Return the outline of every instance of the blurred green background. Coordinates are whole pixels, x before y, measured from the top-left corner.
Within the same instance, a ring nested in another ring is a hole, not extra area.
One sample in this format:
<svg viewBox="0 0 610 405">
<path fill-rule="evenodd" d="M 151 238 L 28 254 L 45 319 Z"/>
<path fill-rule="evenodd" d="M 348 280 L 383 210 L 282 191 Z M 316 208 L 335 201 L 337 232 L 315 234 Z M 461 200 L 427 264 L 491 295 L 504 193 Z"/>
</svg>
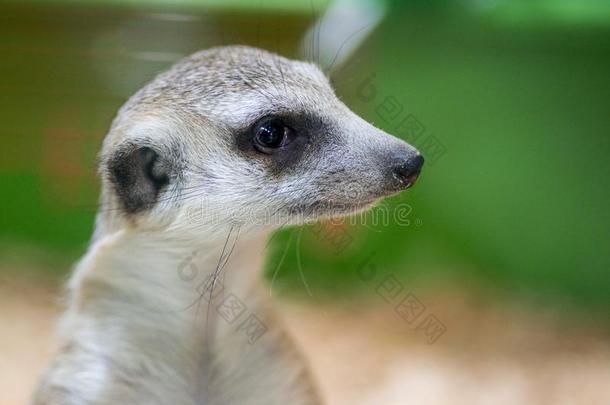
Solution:
<svg viewBox="0 0 610 405">
<path fill-rule="evenodd" d="M 384 203 L 390 213 L 402 203 L 413 207 L 402 223 L 351 225 L 338 223 L 281 231 L 271 244 L 268 274 L 276 290 L 321 299 L 372 290 L 358 277 L 358 270 L 373 264 L 382 273 L 395 275 L 403 282 L 457 285 L 500 298 L 519 299 L 533 306 L 547 306 L 605 317 L 610 313 L 610 216 L 608 212 L 610 165 L 610 3 L 599 0 L 470 1 L 450 2 L 390 1 L 387 16 L 349 60 L 330 74 L 338 93 L 353 110 L 383 129 L 414 143 L 429 158 L 417 187 Z M 215 45 L 241 43 L 262 47 L 290 57 L 299 57 L 299 41 L 327 5 L 322 2 L 259 1 L 94 1 L 3 2 L 0 6 L 0 185 L 0 256 L 2 263 L 46 261 L 57 275 L 65 275 L 85 249 L 92 230 L 98 191 L 95 170 L 96 151 L 118 107 L 136 90 L 185 54 Z"/>
</svg>

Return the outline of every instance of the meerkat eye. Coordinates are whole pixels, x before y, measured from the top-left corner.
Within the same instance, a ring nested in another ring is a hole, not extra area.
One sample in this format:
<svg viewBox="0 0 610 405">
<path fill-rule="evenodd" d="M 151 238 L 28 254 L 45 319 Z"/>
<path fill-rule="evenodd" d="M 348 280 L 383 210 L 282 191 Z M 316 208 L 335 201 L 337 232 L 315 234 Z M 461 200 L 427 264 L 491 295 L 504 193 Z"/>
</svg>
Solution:
<svg viewBox="0 0 610 405">
<path fill-rule="evenodd" d="M 254 146 L 259 152 L 269 154 L 282 147 L 288 144 L 291 140 L 292 130 L 279 119 L 270 119 L 272 120 L 267 120 L 256 125 L 254 129 L 254 136 L 253 140 Z"/>
</svg>

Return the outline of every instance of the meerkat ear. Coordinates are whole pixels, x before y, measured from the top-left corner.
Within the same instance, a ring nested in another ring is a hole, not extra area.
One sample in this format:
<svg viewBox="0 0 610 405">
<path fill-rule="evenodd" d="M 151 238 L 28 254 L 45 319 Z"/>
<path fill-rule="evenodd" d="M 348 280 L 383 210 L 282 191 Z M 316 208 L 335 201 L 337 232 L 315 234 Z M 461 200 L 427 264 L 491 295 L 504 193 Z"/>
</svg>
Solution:
<svg viewBox="0 0 610 405">
<path fill-rule="evenodd" d="M 161 189 L 169 183 L 170 173 L 170 167 L 157 151 L 149 147 L 135 147 L 131 146 L 118 151 L 110 160 L 107 167 L 110 175 L 110 179 L 114 186 L 118 197 L 123 207 L 127 213 L 136 213 L 151 207 L 157 202 L 157 198 Z"/>
</svg>

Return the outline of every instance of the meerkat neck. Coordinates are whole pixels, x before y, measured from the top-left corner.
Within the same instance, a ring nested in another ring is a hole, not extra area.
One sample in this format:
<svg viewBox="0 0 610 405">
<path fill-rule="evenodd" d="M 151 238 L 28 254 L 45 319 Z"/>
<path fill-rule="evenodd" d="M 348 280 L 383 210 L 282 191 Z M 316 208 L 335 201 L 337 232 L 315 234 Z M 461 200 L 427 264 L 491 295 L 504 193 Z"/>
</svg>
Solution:
<svg viewBox="0 0 610 405">
<path fill-rule="evenodd" d="M 217 294 L 210 290 L 210 278 L 213 273 L 217 273 L 216 289 L 239 296 L 242 301 L 246 301 L 253 286 L 260 277 L 262 261 L 249 258 L 249 252 L 259 249 L 256 240 L 228 241 L 205 241 L 197 245 L 155 234 L 145 234 L 122 230 L 98 238 L 78 265 L 69 285 L 71 293 L 71 311 L 80 315 L 93 310 L 99 319 L 102 315 L 113 329 L 125 327 L 121 334 L 122 340 L 131 333 L 135 335 L 147 334 L 172 335 L 170 340 L 162 340 L 186 348 L 201 346 L 201 339 L 205 336 L 206 322 L 211 321 L 208 311 L 215 317 L 217 312 L 207 310 L 209 302 L 208 294 Z M 240 268 L 238 273 L 234 267 L 244 267 L 244 263 L 250 263 L 247 269 Z M 106 331 L 102 328 L 98 332 L 103 335 Z"/>
<path fill-rule="evenodd" d="M 254 238 L 247 235 L 241 235 L 236 231 L 228 231 L 226 239 L 204 240 L 198 242 L 186 241 L 177 237 L 168 237 L 161 233 L 143 233 L 124 229 L 109 234 L 99 235 L 77 267 L 75 274 L 70 283 L 70 287 L 79 300 L 104 299 L 102 292 L 111 295 L 110 299 L 117 299 L 112 294 L 119 294 L 123 291 L 130 296 L 138 296 L 138 301 L 130 300 L 129 305 L 158 305 L 167 310 L 187 310 L 193 303 L 206 298 L 206 293 L 215 293 L 209 291 L 206 283 L 213 282 L 212 287 L 221 286 L 233 293 L 246 295 L 251 286 L 261 277 L 262 259 L 266 235 L 258 235 Z M 91 288 L 100 289 L 97 294 L 89 296 Z M 240 267 L 239 272 L 233 271 L 234 267 Z"/>
<path fill-rule="evenodd" d="M 210 361 L 205 362 L 210 351 L 226 352 L 219 345 L 226 344 L 229 323 L 220 319 L 215 302 L 207 299 L 206 281 L 218 266 L 222 266 L 216 289 L 236 297 L 254 312 L 260 294 L 255 285 L 260 278 L 261 255 L 266 238 L 243 238 L 235 243 L 222 241 L 204 241 L 197 246 L 154 233 L 145 234 L 124 229 L 113 233 L 100 235 L 77 266 L 69 284 L 70 295 L 69 308 L 60 326 L 61 372 L 52 374 L 48 381 L 49 386 L 64 387 L 83 403 L 105 396 L 104 391 L 108 386 L 121 387 L 126 377 L 129 381 L 124 390 L 146 393 L 154 390 L 160 403 L 169 403 L 179 397 L 177 403 L 191 404 L 208 395 L 201 392 L 202 382 L 210 380 Z M 79 367 L 77 375 L 84 378 L 74 378 L 69 381 L 62 380 L 63 373 L 73 373 L 71 367 Z M 229 258 L 227 249 L 232 248 L 233 252 Z M 104 364 L 113 364 L 111 369 L 105 368 Z M 169 385 L 172 390 L 162 390 Z M 251 257 L 250 252 L 258 252 Z"/>
</svg>

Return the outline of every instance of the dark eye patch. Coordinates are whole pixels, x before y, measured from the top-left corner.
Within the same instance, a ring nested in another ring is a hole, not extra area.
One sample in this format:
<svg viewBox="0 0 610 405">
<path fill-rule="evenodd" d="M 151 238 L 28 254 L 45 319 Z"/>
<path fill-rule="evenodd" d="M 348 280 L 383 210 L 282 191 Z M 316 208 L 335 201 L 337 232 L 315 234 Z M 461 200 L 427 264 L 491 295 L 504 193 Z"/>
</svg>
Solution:
<svg viewBox="0 0 610 405">
<path fill-rule="evenodd" d="M 305 113 L 279 113 L 265 115 L 259 118 L 252 124 L 236 131 L 235 140 L 237 150 L 250 159 L 262 161 L 274 175 L 279 175 L 292 169 L 303 159 L 306 154 L 313 153 L 324 143 L 324 135 L 329 133 L 328 127 L 322 119 L 314 115 Z M 261 154 L 254 145 L 254 137 L 259 123 L 270 120 L 281 121 L 291 129 L 294 138 L 286 145 L 271 154 Z"/>
</svg>

